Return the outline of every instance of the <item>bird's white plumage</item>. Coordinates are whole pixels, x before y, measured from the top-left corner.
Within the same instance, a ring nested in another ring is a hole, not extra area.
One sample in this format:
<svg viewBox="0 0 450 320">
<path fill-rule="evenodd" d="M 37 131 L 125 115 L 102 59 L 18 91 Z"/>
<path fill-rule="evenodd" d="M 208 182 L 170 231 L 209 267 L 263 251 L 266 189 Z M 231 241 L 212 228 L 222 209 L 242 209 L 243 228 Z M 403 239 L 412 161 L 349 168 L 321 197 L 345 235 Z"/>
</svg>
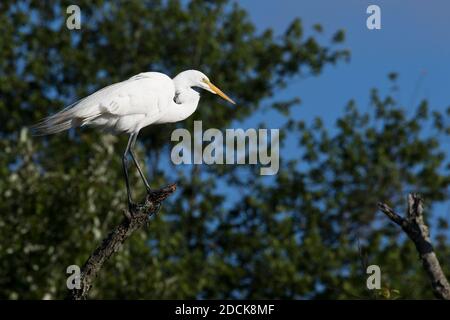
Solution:
<svg viewBox="0 0 450 320">
<path fill-rule="evenodd" d="M 196 109 L 201 96 L 191 87 L 199 87 L 221 96 L 231 102 L 235 103 L 210 82 L 204 74 L 195 70 L 187 70 L 179 74 L 173 79 L 162 73 L 156 72 L 149 72 L 141 73 L 121 82 L 106 87 L 86 97 L 55 114 L 45 119 L 33 127 L 34 133 L 38 135 L 57 133 L 73 127 L 84 126 L 93 126 L 118 132 L 137 133 L 144 127 L 154 123 L 166 123 L 175 122 L 188 118 Z M 176 96 L 177 103 L 173 100 Z"/>
<path fill-rule="evenodd" d="M 40 124 L 40 128 L 36 127 L 49 133 L 61 131 L 72 127 L 89 125 L 106 129 L 110 129 L 117 132 L 138 132 L 141 128 L 151 124 L 161 118 L 168 109 L 168 105 L 172 103 L 175 92 L 175 87 L 172 79 L 164 74 L 156 72 L 149 72 L 136 75 L 127 80 L 106 87 L 81 100 L 73 105 L 46 119 Z"/>
<path fill-rule="evenodd" d="M 87 102 L 88 107 L 83 109 L 89 110 L 94 113 L 93 117 L 86 119 L 82 125 L 90 125 L 111 128 L 119 132 L 138 132 L 141 128 L 151 124 L 161 118 L 168 109 L 168 105 L 172 103 L 175 92 L 175 88 L 172 79 L 161 73 L 150 72 L 137 75 L 121 83 L 117 87 L 107 90 L 95 99 L 94 103 Z"/>
</svg>

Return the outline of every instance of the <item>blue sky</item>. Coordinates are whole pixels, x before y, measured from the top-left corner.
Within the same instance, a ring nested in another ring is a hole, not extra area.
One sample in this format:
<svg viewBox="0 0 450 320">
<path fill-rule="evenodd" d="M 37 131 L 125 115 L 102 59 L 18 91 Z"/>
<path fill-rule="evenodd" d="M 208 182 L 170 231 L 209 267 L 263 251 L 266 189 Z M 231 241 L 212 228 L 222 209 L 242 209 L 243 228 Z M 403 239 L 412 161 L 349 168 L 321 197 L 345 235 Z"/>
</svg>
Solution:
<svg viewBox="0 0 450 320">
<path fill-rule="evenodd" d="M 299 95 L 303 101 L 302 107 L 298 109 L 298 114 L 307 120 L 317 116 L 325 117 L 325 120 L 332 121 L 341 113 L 341 109 L 350 98 L 354 98 L 363 106 L 368 100 L 369 90 L 374 87 L 385 89 L 389 86 L 386 76 L 391 71 L 398 72 L 400 77 L 398 81 L 400 89 L 398 98 L 401 103 L 408 107 L 424 98 L 430 101 L 433 108 L 444 110 L 450 103 L 450 18 L 450 0 L 436 0 L 431 1 L 413 0 L 399 0 L 377 1 L 353 0 L 328 1 L 320 0 L 310 1 L 288 0 L 275 1 L 267 0 L 242 0 L 238 3 L 248 11 L 252 20 L 259 29 L 271 28 L 281 34 L 295 17 L 301 17 L 305 30 L 311 30 L 312 25 L 319 23 L 324 26 L 326 40 L 335 31 L 341 28 L 346 31 L 345 47 L 351 49 L 351 60 L 349 64 L 342 63 L 335 67 L 329 67 L 318 77 L 293 82 L 287 89 L 279 93 L 279 97 L 289 97 Z M 367 8 L 371 3 L 381 7 L 382 30 L 370 30 L 366 28 Z"/>
<path fill-rule="evenodd" d="M 332 128 L 337 117 L 342 114 L 344 106 L 353 97 L 361 109 L 368 107 L 370 88 L 379 88 L 382 94 L 388 90 L 391 85 L 387 80 L 387 73 L 394 72 L 399 73 L 397 98 L 400 104 L 412 112 L 422 99 L 428 99 L 431 109 L 443 111 L 450 105 L 450 1 L 446 0 L 390 0 L 382 1 L 348 0 L 331 1 L 319 0 L 278 0 L 242 0 L 237 2 L 246 9 L 259 30 L 272 28 L 276 34 L 281 34 L 295 17 L 301 17 L 305 31 L 312 33 L 312 26 L 319 22 L 324 28 L 324 44 L 337 29 L 344 29 L 346 33 L 345 47 L 351 50 L 351 62 L 328 67 L 318 76 L 292 82 L 286 89 L 277 93 L 275 99 L 299 96 L 302 100 L 302 105 L 296 108 L 293 117 L 309 122 L 319 115 L 328 127 Z M 373 3 L 381 7 L 381 30 L 370 30 L 366 27 L 367 7 Z M 270 126 L 275 129 L 284 119 L 273 114 L 258 114 L 244 122 L 241 126 L 250 127 L 262 120 L 270 118 Z M 450 202 L 436 206 L 434 214 L 450 219 Z M 442 147 L 449 152 L 450 143 L 442 140 Z"/>
</svg>

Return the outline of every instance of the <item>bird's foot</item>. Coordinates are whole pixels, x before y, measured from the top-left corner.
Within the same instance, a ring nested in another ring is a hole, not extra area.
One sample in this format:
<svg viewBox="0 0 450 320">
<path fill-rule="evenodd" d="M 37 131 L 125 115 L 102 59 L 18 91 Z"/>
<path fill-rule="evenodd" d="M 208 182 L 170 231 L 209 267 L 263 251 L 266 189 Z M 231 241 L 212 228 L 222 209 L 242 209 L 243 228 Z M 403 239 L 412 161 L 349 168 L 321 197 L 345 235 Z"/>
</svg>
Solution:
<svg viewBox="0 0 450 320">
<path fill-rule="evenodd" d="M 129 201 L 128 204 L 128 212 L 132 215 L 137 211 L 138 207 L 139 206 L 135 203 L 131 201 Z"/>
<path fill-rule="evenodd" d="M 144 210 L 147 205 L 146 201 L 142 203 L 128 202 L 128 210 L 124 210 L 124 214 L 127 219 L 131 221 L 132 220 L 140 215 L 141 211 Z"/>
<path fill-rule="evenodd" d="M 160 210 L 161 206 L 161 202 L 163 201 L 176 190 L 176 184 L 171 184 L 167 186 L 160 189 L 153 190 L 147 189 L 147 195 L 145 199 L 142 203 L 135 203 L 130 200 L 128 202 L 128 210 L 125 210 L 125 215 L 130 221 L 134 217 L 141 214 L 141 213 L 148 212 L 150 216 L 156 213 Z"/>
</svg>

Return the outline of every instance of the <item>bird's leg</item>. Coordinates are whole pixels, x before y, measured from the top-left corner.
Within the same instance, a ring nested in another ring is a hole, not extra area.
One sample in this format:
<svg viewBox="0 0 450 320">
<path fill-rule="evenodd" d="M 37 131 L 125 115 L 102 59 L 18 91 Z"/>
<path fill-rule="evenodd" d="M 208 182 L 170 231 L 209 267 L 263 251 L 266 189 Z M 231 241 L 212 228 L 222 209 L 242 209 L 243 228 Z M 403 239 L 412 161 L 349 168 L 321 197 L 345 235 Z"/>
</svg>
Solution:
<svg viewBox="0 0 450 320">
<path fill-rule="evenodd" d="M 127 156 L 130 150 L 130 148 L 133 138 L 134 134 L 131 134 L 127 144 L 127 146 L 123 155 L 122 161 L 125 178 L 127 191 L 128 201 L 128 205 L 130 212 L 133 212 L 133 210 L 135 206 L 132 200 L 131 191 L 129 183 L 128 166 L 128 160 Z"/>
<path fill-rule="evenodd" d="M 134 152 L 134 148 L 138 134 L 133 134 L 133 139 L 131 143 L 130 149 L 130 153 L 135 165 L 137 168 L 141 178 L 144 183 L 148 193 L 152 192 L 149 184 L 138 162 L 136 156 Z"/>
</svg>

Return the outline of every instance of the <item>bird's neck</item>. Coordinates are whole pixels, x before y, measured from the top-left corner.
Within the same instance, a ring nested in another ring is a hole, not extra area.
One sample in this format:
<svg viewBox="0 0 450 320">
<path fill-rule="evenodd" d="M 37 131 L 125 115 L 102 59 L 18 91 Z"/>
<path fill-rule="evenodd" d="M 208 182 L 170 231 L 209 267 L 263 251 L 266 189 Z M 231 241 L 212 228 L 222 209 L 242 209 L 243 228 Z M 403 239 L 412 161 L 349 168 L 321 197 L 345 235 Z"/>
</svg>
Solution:
<svg viewBox="0 0 450 320">
<path fill-rule="evenodd" d="M 175 122 L 183 120 L 187 118 L 194 113 L 197 108 L 200 98 L 200 94 L 191 88 L 189 87 L 177 87 L 175 95 L 174 100 L 171 104 L 169 114 L 170 112 L 170 118 Z"/>
</svg>

